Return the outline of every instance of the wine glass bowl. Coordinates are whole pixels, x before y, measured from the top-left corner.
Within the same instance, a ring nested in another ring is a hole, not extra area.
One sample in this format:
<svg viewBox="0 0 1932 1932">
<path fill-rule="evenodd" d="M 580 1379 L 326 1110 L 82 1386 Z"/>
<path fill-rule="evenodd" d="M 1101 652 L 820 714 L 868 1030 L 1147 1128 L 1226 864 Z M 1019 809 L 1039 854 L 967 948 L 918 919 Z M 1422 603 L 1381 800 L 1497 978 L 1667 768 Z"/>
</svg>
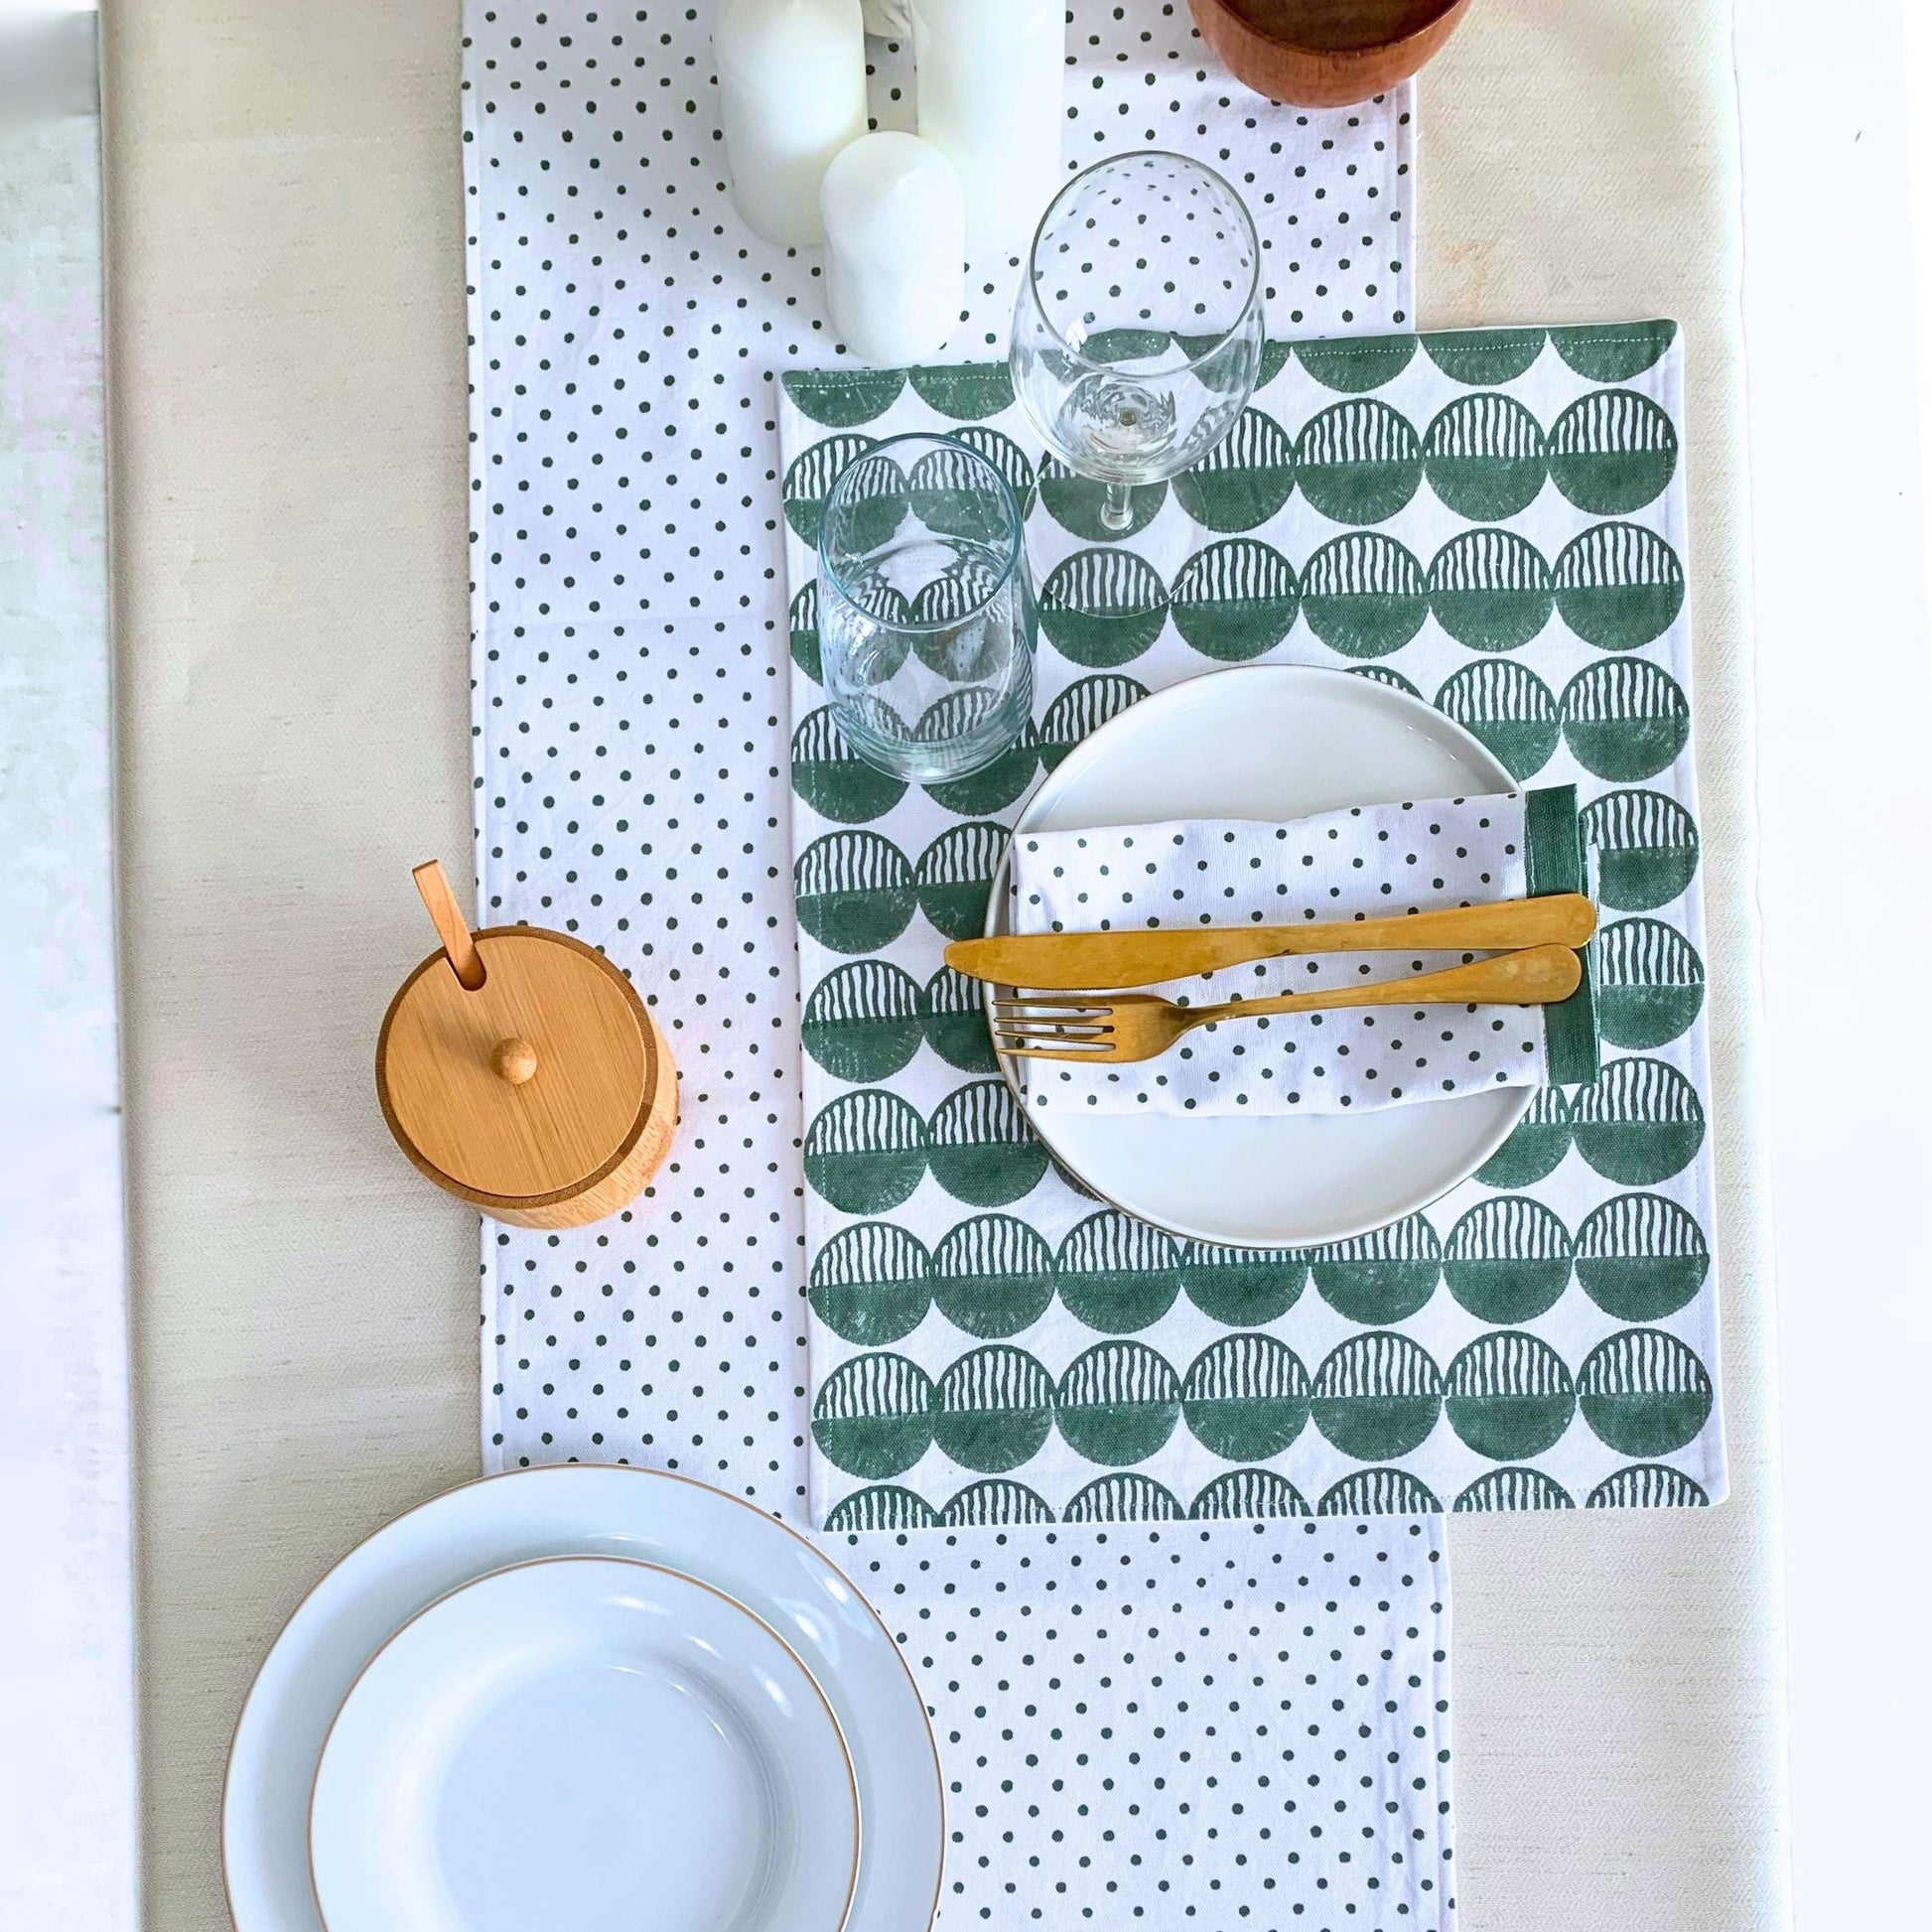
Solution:
<svg viewBox="0 0 1932 1932">
<path fill-rule="evenodd" d="M 1074 471 L 1107 486 L 1101 522 L 1115 532 L 1131 527 L 1131 487 L 1169 479 L 1198 462 L 1225 437 L 1246 405 L 1259 377 L 1264 329 L 1259 244 L 1250 214 L 1236 192 L 1215 172 L 1184 156 L 1147 150 L 1104 161 L 1068 183 L 1041 218 L 1018 293 L 1009 358 L 1016 392 L 1044 443 Z"/>
</svg>

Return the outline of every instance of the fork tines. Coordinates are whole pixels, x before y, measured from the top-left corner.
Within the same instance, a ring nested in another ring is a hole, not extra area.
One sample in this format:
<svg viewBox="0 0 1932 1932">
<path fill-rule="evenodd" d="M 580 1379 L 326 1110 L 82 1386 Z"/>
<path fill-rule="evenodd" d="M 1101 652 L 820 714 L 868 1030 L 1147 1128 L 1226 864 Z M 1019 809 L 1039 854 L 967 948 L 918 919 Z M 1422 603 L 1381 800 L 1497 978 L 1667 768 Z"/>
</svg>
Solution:
<svg viewBox="0 0 1932 1932">
<path fill-rule="evenodd" d="M 1041 1049 L 1103 1053 L 1110 1052 L 1114 1031 L 1111 1008 L 1081 999 L 1024 998 L 992 1002 L 993 1028 L 1001 1050 L 1019 1054 Z"/>
</svg>

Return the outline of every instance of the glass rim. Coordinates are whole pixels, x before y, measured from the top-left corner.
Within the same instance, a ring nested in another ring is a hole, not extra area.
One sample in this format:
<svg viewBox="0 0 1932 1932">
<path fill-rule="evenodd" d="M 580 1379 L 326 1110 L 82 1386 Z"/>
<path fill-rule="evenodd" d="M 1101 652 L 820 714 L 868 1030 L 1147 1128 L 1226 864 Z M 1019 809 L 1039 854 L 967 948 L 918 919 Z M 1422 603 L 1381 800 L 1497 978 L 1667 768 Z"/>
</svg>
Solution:
<svg viewBox="0 0 1932 1932">
<path fill-rule="evenodd" d="M 1038 297 L 1035 270 L 1040 244 L 1055 211 L 1074 189 L 1091 176 L 1134 161 L 1154 158 L 1175 162 L 1204 176 L 1224 190 L 1238 211 L 1250 245 L 1251 267 L 1248 288 L 1236 323 L 1220 333 L 1213 346 L 1189 356 L 1174 369 L 1155 372 L 1165 375 L 1195 370 L 1234 342 L 1242 324 L 1261 298 L 1261 247 L 1252 214 L 1243 197 L 1225 177 L 1207 164 L 1177 151 L 1148 148 L 1107 157 L 1072 176 L 1051 199 L 1035 227 L 1021 278 L 1022 297 L 1030 301 L 1043 326 L 1059 346 L 1091 370 L 1115 366 L 1095 360 L 1067 339 Z M 1171 342 L 1179 340 L 1169 331 Z"/>
<path fill-rule="evenodd" d="M 966 623 L 986 611 L 1025 565 L 1025 519 L 1017 496 L 1004 475 L 985 455 L 948 433 L 929 431 L 903 431 L 876 442 L 842 470 L 827 494 L 816 549 L 821 579 L 827 579 L 844 602 L 865 614 L 873 621 L 901 634 L 930 634 Z M 1011 518 L 1010 550 L 997 579 L 986 595 L 960 614 L 931 621 L 907 621 L 903 622 L 873 618 L 827 553 L 826 542 L 832 504 L 848 475 L 867 459 L 897 446 L 915 442 L 948 445 L 978 464 L 993 481 Z"/>
</svg>

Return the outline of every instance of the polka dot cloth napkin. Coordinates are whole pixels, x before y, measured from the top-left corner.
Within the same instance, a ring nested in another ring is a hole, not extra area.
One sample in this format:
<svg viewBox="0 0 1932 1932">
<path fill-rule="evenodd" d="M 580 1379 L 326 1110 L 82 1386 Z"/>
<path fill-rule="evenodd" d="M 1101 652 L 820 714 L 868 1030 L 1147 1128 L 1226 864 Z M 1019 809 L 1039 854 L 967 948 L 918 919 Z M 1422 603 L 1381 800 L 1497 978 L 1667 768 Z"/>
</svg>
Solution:
<svg viewBox="0 0 1932 1932">
<path fill-rule="evenodd" d="M 679 1058 L 681 1130 L 664 1173 L 635 1210 L 564 1233 L 483 1226 L 483 1453 L 489 1470 L 566 1459 L 631 1461 L 690 1473 L 801 1525 L 808 1520 L 809 1375 L 786 757 L 786 597 L 776 529 L 778 366 L 830 360 L 816 252 L 769 249 L 737 221 L 720 158 L 708 5 L 618 9 L 594 0 L 466 0 L 463 68 L 473 396 L 472 480 L 479 900 L 488 921 L 556 925 L 602 948 L 637 981 Z M 950 1789 L 943 1924 L 1125 1927 L 1168 1916 L 1211 1932 L 1449 1924 L 1447 1615 L 1440 1538 L 1398 1520 L 1005 1530 L 825 1540 L 898 1637 L 930 1708 Z M 1311 332 L 1400 327 L 1410 310 L 1410 90 L 1348 112 L 1301 114 L 1254 100 L 1212 68 L 1179 0 L 1072 0 L 1067 165 L 1134 147 L 1184 148 L 1228 172 L 1256 207 L 1277 314 Z M 1000 352 L 1018 264 L 975 263 L 956 352 Z M 883 125 L 910 124 L 906 55 L 876 41 L 873 106 Z"/>
<path fill-rule="evenodd" d="M 1521 793 L 1349 808 L 1276 826 L 1243 820 L 1151 824 L 1030 834 L 1016 843 L 1009 889 L 1016 932 L 1309 923 L 1507 899 L 1584 886 L 1574 786 L 1525 797 Z M 1352 1111 L 1444 1097 L 1485 1085 L 1573 1085 L 1595 1077 L 1596 1060 L 1587 990 L 1557 1008 L 1442 1006 L 1289 1015 L 1207 1026 L 1156 1059 L 1117 1067 L 1041 1061 L 1023 1062 L 1029 1109 L 1070 1108 L 1109 1113 L 1279 1114 Z M 1316 954 L 1252 962 L 1152 989 L 1185 1006 L 1319 990 L 1448 969 L 1472 955 L 1426 950 L 1405 954 Z"/>
</svg>

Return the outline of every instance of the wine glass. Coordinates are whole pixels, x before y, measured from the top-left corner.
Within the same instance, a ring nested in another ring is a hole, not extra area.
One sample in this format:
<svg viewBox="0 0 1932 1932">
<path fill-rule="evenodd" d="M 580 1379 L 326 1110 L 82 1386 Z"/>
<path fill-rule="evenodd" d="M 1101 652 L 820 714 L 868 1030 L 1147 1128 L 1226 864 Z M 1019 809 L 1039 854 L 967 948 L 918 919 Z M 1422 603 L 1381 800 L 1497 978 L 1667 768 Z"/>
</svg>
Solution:
<svg viewBox="0 0 1932 1932">
<path fill-rule="evenodd" d="M 1100 522 L 1113 533 L 1133 527 L 1132 487 L 1166 480 L 1197 463 L 1227 435 L 1251 397 L 1259 375 L 1264 333 L 1259 244 L 1250 214 L 1237 193 L 1214 171 L 1184 156 L 1147 150 L 1112 158 L 1073 178 L 1048 207 L 1036 232 L 1018 295 L 1009 356 L 1014 386 L 1040 437 L 1076 473 L 1106 485 Z"/>
<path fill-rule="evenodd" d="M 823 682 L 832 714 L 849 744 L 874 765 L 920 784 L 955 779 L 984 767 L 1017 743 L 1031 719 L 1036 616 L 1025 554 L 1022 510 L 1005 476 L 985 455 L 950 437 L 906 433 L 875 444 L 840 473 L 825 503 L 819 545 L 819 635 Z"/>
</svg>

